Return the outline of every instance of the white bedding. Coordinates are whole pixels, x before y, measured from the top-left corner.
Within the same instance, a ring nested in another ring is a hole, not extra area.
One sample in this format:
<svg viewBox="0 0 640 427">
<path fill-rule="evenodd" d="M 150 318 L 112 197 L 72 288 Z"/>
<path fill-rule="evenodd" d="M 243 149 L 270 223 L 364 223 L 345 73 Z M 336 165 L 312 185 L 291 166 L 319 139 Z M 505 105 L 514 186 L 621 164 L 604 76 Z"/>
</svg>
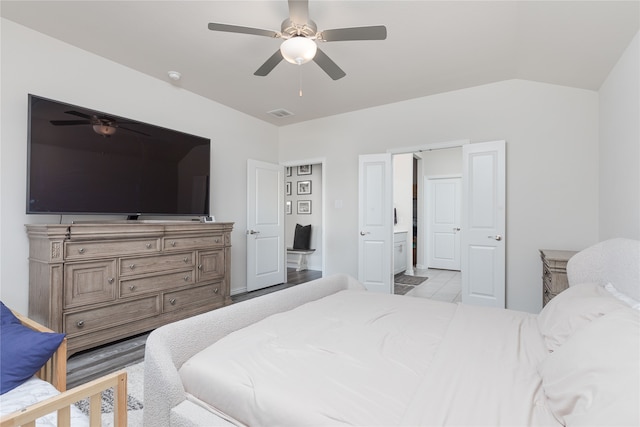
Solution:
<svg viewBox="0 0 640 427">
<path fill-rule="evenodd" d="M 558 424 L 545 408 L 541 380 L 535 368 L 546 352 L 536 324 L 535 316 L 506 310 L 500 311 L 400 296 L 354 291 L 343 291 L 298 307 L 290 312 L 274 315 L 248 327 L 232 333 L 189 359 L 179 372 L 189 399 L 209 408 L 213 408 L 239 423 L 255 426 L 288 425 L 497 425 Z"/>
<path fill-rule="evenodd" d="M 0 396 L 0 416 L 6 415 L 58 395 L 60 392 L 51 384 L 34 376 L 19 386 Z M 71 404 L 71 426 L 76 427 L 80 427 L 89 426 L 89 419 L 76 407 Z M 36 427 L 57 427 L 57 413 L 52 413 L 36 420 Z"/>
</svg>

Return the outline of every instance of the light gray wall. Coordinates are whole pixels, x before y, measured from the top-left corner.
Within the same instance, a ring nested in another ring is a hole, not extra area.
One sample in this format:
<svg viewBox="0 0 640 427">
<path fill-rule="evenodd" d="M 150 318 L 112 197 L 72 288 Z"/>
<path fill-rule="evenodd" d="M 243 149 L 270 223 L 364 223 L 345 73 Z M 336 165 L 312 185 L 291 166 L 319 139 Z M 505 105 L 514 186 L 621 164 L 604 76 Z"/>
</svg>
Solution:
<svg viewBox="0 0 640 427">
<path fill-rule="evenodd" d="M 407 153 L 405 154 L 397 154 L 393 156 L 393 201 L 397 214 L 398 223 L 394 227 L 394 231 L 408 231 L 410 236 L 412 235 L 413 221 L 413 153 Z"/>
<path fill-rule="evenodd" d="M 599 240 L 617 237 L 640 239 L 640 39 L 639 32 L 633 40 L 609 75 L 599 92 L 600 123 L 599 136 L 600 143 L 599 152 Z"/>
<path fill-rule="evenodd" d="M 279 154 L 281 162 L 308 157 L 325 157 L 326 209 L 325 225 L 327 232 L 325 251 L 326 274 L 344 272 L 357 276 L 358 210 L 358 154 L 386 152 L 390 148 L 413 147 L 425 144 L 466 139 L 477 142 L 503 139 L 507 141 L 507 307 L 538 313 L 542 304 L 541 265 L 538 248 L 578 250 L 596 242 L 598 237 L 598 172 L 598 96 L 596 92 L 521 80 L 510 80 L 335 116 L 279 128 Z"/>
<path fill-rule="evenodd" d="M 279 129 L 171 85 L 78 49 L 3 19 L 1 25 L 2 77 L 0 167 L 0 298 L 16 309 L 27 312 L 28 248 L 24 223 L 61 221 L 59 216 L 29 216 L 25 215 L 27 92 L 212 138 L 212 212 L 218 219 L 236 222 L 232 238 L 232 291 L 246 287 L 245 243 L 246 215 L 246 153 L 259 160 L 277 163 L 309 158 L 325 158 L 326 232 L 326 274 L 341 272 L 357 275 L 357 171 L 359 154 L 383 152 L 392 147 L 411 147 L 429 143 L 465 139 L 477 142 L 500 139 L 507 140 L 507 307 L 537 312 L 541 306 L 541 271 L 538 248 L 579 250 L 601 238 L 621 234 L 637 237 L 639 189 L 638 178 L 638 35 L 602 88 L 599 100 L 596 92 L 519 80 L 506 81 L 326 118 Z M 620 212 L 619 205 L 632 207 L 628 212 Z M 598 146 L 598 120 L 602 151 Z M 617 171 L 631 172 L 621 177 Z"/>
<path fill-rule="evenodd" d="M 82 218 L 25 214 L 25 202 L 27 150 L 27 94 L 30 93 L 182 131 L 211 139 L 211 209 L 217 220 L 235 222 L 232 238 L 232 252 L 231 281 L 232 291 L 246 289 L 246 202 L 247 156 L 259 160 L 277 163 L 277 129 L 273 126 L 201 97 L 161 80 L 155 79 L 6 20 L 1 21 L 1 49 L 2 53 L 0 175 L 1 202 L 0 213 L 0 298 L 14 309 L 27 313 L 28 301 L 28 241 L 24 227 L 25 223 L 65 223 Z"/>
</svg>

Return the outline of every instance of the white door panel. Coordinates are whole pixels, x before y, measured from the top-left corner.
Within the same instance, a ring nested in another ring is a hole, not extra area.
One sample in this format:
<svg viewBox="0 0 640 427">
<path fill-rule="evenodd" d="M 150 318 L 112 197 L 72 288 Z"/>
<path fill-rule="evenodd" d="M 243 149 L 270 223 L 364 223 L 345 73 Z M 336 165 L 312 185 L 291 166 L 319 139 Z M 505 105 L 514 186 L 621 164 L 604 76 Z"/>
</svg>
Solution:
<svg viewBox="0 0 640 427">
<path fill-rule="evenodd" d="M 463 180 L 462 255 L 462 302 L 466 303 L 505 308 L 505 228 L 506 224 L 505 205 L 506 174 L 505 173 L 506 145 L 505 141 L 492 142 L 463 145 Z"/>
<path fill-rule="evenodd" d="M 248 164 L 247 192 L 248 196 L 247 223 L 247 290 L 250 291 L 281 283 L 286 280 L 284 229 L 284 173 L 282 166 L 249 159 Z"/>
<path fill-rule="evenodd" d="M 460 255 L 461 177 L 449 177 L 447 178 L 426 178 L 426 185 L 428 194 L 426 207 L 428 222 L 428 241 L 427 245 L 428 263 L 429 268 L 460 270 Z"/>
<path fill-rule="evenodd" d="M 361 155 L 359 159 L 359 239 L 358 268 L 359 280 L 371 291 L 387 293 L 392 293 L 393 285 L 393 246 L 392 185 L 391 154 Z"/>
</svg>

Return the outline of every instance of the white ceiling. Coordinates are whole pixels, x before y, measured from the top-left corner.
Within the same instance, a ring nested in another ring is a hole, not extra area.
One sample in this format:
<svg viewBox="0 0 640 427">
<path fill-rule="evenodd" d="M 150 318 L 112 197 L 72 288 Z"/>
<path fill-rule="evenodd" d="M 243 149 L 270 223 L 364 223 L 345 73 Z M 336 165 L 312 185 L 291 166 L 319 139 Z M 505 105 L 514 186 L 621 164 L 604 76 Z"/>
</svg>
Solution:
<svg viewBox="0 0 640 427">
<path fill-rule="evenodd" d="M 310 0 L 309 13 L 319 30 L 384 24 L 389 35 L 385 41 L 354 41 L 321 43 L 321 47 L 348 75 L 334 82 L 313 62 L 300 66 L 282 62 L 266 77 L 255 77 L 253 72 L 280 47 L 278 39 L 242 34 L 212 32 L 207 29 L 208 22 L 219 22 L 280 31 L 280 23 L 288 16 L 287 1 L 1 1 L 0 12 L 3 17 L 134 69 L 279 126 L 507 79 L 525 79 L 593 90 L 597 90 L 640 27 L 640 1 L 351 1 Z M 286 109 L 295 115 L 279 119 L 266 113 L 275 109 Z M 182 79 L 176 84 L 167 77 L 168 70 L 180 71 Z M 297 95 L 301 83 L 304 96 Z"/>
</svg>

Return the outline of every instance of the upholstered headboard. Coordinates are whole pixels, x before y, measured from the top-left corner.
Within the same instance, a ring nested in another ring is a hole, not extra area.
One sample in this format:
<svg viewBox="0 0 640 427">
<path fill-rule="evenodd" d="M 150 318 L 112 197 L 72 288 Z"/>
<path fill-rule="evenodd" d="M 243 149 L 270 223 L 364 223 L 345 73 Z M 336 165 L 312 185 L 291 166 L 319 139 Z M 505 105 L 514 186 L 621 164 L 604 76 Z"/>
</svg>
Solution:
<svg viewBox="0 0 640 427">
<path fill-rule="evenodd" d="M 582 283 L 598 283 L 602 285 L 610 283 L 620 292 L 640 302 L 640 241 L 629 239 L 617 238 L 598 243 L 574 255 L 567 264 L 567 275 L 570 286 Z"/>
</svg>

